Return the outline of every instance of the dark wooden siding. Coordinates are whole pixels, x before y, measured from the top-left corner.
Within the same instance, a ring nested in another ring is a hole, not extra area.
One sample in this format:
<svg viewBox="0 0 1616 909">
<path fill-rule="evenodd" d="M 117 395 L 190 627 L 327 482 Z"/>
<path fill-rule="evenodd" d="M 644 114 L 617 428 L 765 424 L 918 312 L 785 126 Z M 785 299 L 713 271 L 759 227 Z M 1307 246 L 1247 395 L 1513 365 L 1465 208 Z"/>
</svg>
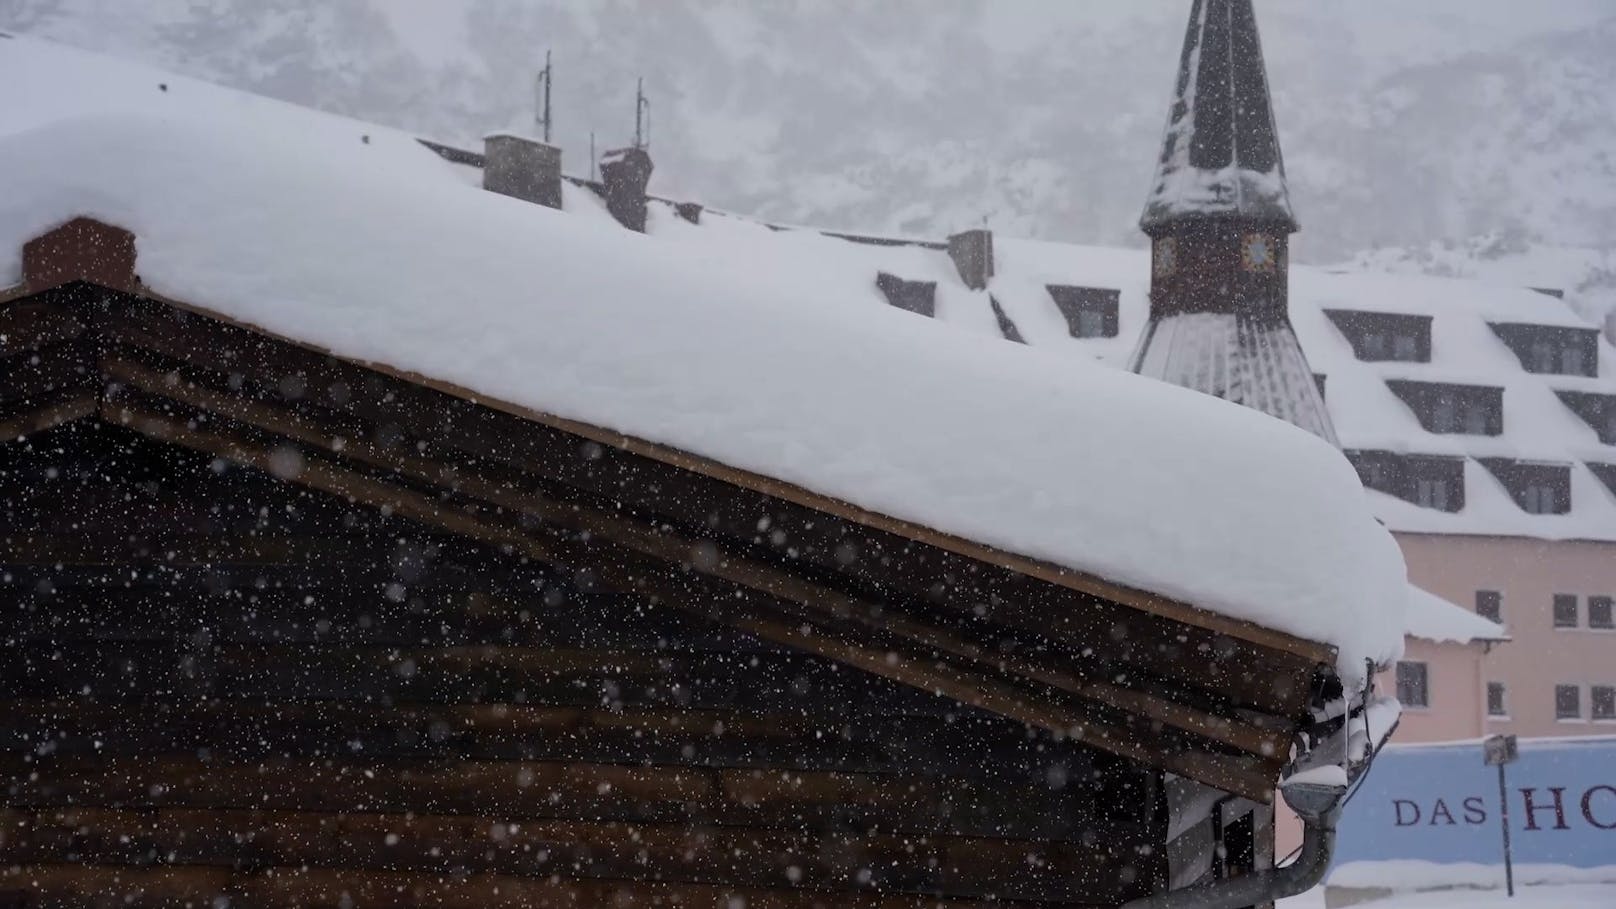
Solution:
<svg viewBox="0 0 1616 909">
<path fill-rule="evenodd" d="M 934 897 L 1107 904 L 1161 883 L 1158 818 L 1158 773 L 1004 719 L 633 597 L 601 591 L 587 578 L 99 423 L 73 423 L 0 449 L 0 536 L 4 541 L 0 623 L 8 644 L 0 734 L 9 783 L 0 861 L 45 904 L 140 893 L 134 905 L 221 894 L 250 905 L 384 905 L 394 884 L 458 905 L 508 903 L 648 906 L 657 896 L 719 907 L 733 894 L 754 905 L 919 906 Z"/>
</svg>

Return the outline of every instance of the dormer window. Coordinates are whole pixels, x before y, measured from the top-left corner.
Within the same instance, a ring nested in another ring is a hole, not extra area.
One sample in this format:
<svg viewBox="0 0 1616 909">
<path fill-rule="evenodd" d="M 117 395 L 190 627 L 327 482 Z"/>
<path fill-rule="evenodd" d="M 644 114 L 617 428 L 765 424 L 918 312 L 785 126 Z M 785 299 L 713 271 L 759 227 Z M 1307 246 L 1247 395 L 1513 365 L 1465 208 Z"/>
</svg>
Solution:
<svg viewBox="0 0 1616 909">
<path fill-rule="evenodd" d="M 1516 354 L 1524 369 L 1532 373 L 1570 375 L 1596 377 L 1597 373 L 1598 329 L 1517 323 L 1490 323 L 1491 330 Z"/>
<path fill-rule="evenodd" d="M 1367 488 L 1387 493 L 1422 507 L 1445 512 L 1457 512 L 1465 507 L 1464 477 L 1464 459 L 1455 457 L 1404 455 L 1388 451 L 1350 450 L 1345 453 Z"/>
<path fill-rule="evenodd" d="M 1601 442 L 1608 445 L 1616 445 L 1616 395 L 1568 391 L 1555 392 L 1565 405 L 1593 428 L 1598 435 Z"/>
<path fill-rule="evenodd" d="M 882 291 L 891 306 L 929 317 L 934 316 L 936 282 L 907 281 L 885 272 L 879 272 L 876 279 L 876 285 Z"/>
<path fill-rule="evenodd" d="M 1447 434 L 1499 435 L 1503 432 L 1502 389 L 1497 387 L 1459 385 L 1392 379 L 1386 384 L 1413 412 L 1423 427 L 1429 432 Z"/>
<path fill-rule="evenodd" d="M 1499 458 L 1483 458 L 1479 461 L 1496 477 L 1524 512 L 1537 515 L 1566 514 L 1571 508 L 1569 465 L 1530 462 Z"/>
<path fill-rule="evenodd" d="M 1361 361 L 1431 362 L 1431 317 L 1407 314 L 1343 310 L 1325 310 L 1326 314 L 1354 348 L 1355 356 Z"/>
<path fill-rule="evenodd" d="M 1559 493 L 1557 489 L 1550 484 L 1541 482 L 1533 482 L 1526 485 L 1522 491 L 1522 508 L 1530 514 L 1548 514 L 1559 513 L 1560 509 L 1558 505 Z"/>
<path fill-rule="evenodd" d="M 1610 464 L 1589 462 L 1585 464 L 1589 469 L 1614 496 L 1616 496 L 1616 464 Z"/>
<path fill-rule="evenodd" d="M 1465 507 L 1464 458 L 1411 455 L 1404 459 L 1406 475 L 1405 488 L 1408 493 L 1405 498 L 1422 507 L 1445 512 L 1459 512 Z"/>
<path fill-rule="evenodd" d="M 1109 337 L 1117 337 L 1119 330 L 1119 309 L 1120 291 L 1112 289 L 1058 285 L 1047 285 L 1047 290 L 1067 322 L 1071 336 L 1078 339 Z"/>
</svg>

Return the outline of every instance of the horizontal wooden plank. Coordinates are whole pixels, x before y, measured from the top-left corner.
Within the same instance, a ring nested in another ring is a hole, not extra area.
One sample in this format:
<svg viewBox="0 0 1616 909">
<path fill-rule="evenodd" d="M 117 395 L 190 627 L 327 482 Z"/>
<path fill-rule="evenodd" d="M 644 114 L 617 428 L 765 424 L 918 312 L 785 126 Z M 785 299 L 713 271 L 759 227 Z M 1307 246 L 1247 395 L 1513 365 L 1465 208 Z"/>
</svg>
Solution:
<svg viewBox="0 0 1616 909">
<path fill-rule="evenodd" d="M 64 396 L 53 396 L 21 403 L 0 418 L 0 443 L 5 443 L 87 417 L 97 412 L 97 397 L 89 392 Z"/>
<path fill-rule="evenodd" d="M 355 757 L 272 757 L 240 760 L 218 751 L 149 757 L 0 756 L 0 767 L 12 781 L 6 803 L 12 807 L 38 809 L 70 807 L 252 809 L 283 811 L 413 813 L 504 817 L 515 821 L 570 818 L 586 820 L 825 830 L 1080 840 L 1097 822 L 1094 793 L 1085 787 L 1020 784 L 824 771 L 531 761 L 383 760 Z M 1129 842 L 1143 842 L 1150 818 L 1114 819 L 1132 833 Z"/>
<path fill-rule="evenodd" d="M 73 694 L 108 699 L 199 697 L 432 704 L 534 703 L 555 706 L 681 706 L 730 709 L 827 711 L 831 713 L 944 716 L 961 707 L 932 693 L 872 680 L 808 655 L 779 651 L 749 653 L 488 646 L 414 647 L 282 644 L 222 644 L 211 641 L 207 629 L 195 629 L 184 638 L 170 641 L 86 641 L 26 640 L 13 644 L 0 668 L 0 688 L 23 697 L 58 698 Z"/>
<path fill-rule="evenodd" d="M 51 345 L 42 349 L 21 352 L 0 361 L 0 409 L 10 409 L 15 402 L 52 396 L 66 397 L 85 392 L 100 391 L 101 377 L 93 344 L 82 338 Z"/>
<path fill-rule="evenodd" d="M 75 808 L 38 811 L 0 809 L 0 864 L 28 864 L 70 860 L 93 865 L 226 867 L 243 870 L 288 867 L 456 875 L 491 873 L 528 877 L 562 876 L 574 880 L 656 881 L 799 890 L 869 892 L 1056 901 L 1080 891 L 1093 898 L 1125 899 L 1138 888 L 1134 851 L 1113 841 L 1082 844 L 945 836 L 914 837 L 872 832 L 828 832 L 557 820 L 522 821 L 415 814 L 326 814 L 249 810 L 158 809 L 150 811 Z"/>
<path fill-rule="evenodd" d="M 0 307 L 0 359 L 73 339 L 81 335 L 85 329 L 84 322 L 71 306 L 61 301 L 34 299 Z"/>
<path fill-rule="evenodd" d="M 1027 733 L 1026 728 L 980 713 L 933 716 L 879 712 L 866 702 L 846 712 L 764 711 L 676 706 L 545 706 L 530 704 L 436 705 L 331 701 L 271 702 L 231 699 L 186 702 L 50 700 L 8 700 L 0 714 L 0 751 L 82 757 L 96 755 L 138 756 L 207 748 L 252 757 L 301 755 L 361 755 L 381 759 L 534 760 L 831 771 L 957 778 L 984 782 L 1091 787 L 1097 768 L 1115 775 L 1123 772 L 1075 743 Z"/>
<path fill-rule="evenodd" d="M 615 909 L 731 909 L 743 905 L 751 909 L 1015 909 L 1034 905 L 1021 902 L 893 895 L 649 882 L 591 882 L 562 877 L 534 878 L 495 874 L 452 875 L 387 872 L 354 873 L 331 869 L 264 868 L 248 873 L 229 869 L 191 866 L 139 868 L 76 864 L 20 865 L 0 869 L 0 887 L 19 889 L 28 896 L 28 909 L 81 909 L 85 906 L 113 905 L 130 909 L 174 909 L 226 904 L 233 909 L 377 909 L 381 907 L 426 906 L 448 909 L 611 907 Z M 1111 905 L 1075 902 L 1068 905 Z"/>
<path fill-rule="evenodd" d="M 386 585 L 313 585 L 297 589 L 212 589 L 208 588 L 114 589 L 56 589 L 47 594 L 33 589 L 8 590 L 0 585 L 0 638 L 21 641 L 168 641 L 188 639 L 204 628 L 210 641 L 221 644 L 310 644 L 412 647 L 485 645 L 721 652 L 743 655 L 784 649 L 743 633 L 675 610 L 614 593 L 582 593 L 558 582 L 534 592 L 406 590 L 391 596 Z"/>
</svg>

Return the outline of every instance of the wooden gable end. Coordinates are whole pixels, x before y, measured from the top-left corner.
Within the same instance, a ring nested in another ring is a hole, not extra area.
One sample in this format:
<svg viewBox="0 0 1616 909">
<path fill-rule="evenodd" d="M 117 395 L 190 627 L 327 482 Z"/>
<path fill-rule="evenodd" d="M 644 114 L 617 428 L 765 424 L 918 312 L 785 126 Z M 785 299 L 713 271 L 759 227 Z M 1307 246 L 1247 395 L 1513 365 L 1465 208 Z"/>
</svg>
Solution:
<svg viewBox="0 0 1616 909">
<path fill-rule="evenodd" d="M 1089 875 L 1098 905 L 1152 889 L 1161 869 L 1134 861 L 1127 882 L 1074 857 L 1108 823 L 1124 846 L 1160 844 L 1155 818 L 1162 770 L 1265 803 L 1332 654 L 1326 648 L 934 533 L 642 441 L 476 399 L 464 391 L 298 345 L 150 293 L 131 275 L 76 280 L 60 269 L 0 299 L 0 438 L 23 471 L 50 468 L 10 449 L 71 461 L 115 440 L 152 462 L 221 466 L 272 481 L 244 500 L 266 516 L 313 500 L 377 525 L 329 541 L 284 525 L 266 538 L 185 533 L 158 542 L 114 521 L 96 539 L 22 521 L 4 531 L 8 621 L 41 630 L 37 582 L 105 588 L 89 637 L 68 635 L 101 667 L 121 665 L 104 638 L 129 577 L 186 577 L 179 591 L 241 634 L 209 663 L 248 682 L 257 666 L 283 687 L 161 702 L 142 741 L 195 741 L 233 754 L 260 738 L 340 751 L 337 728 L 352 724 L 361 752 L 388 730 L 414 730 L 443 764 L 401 781 L 361 782 L 362 761 L 297 779 L 309 752 L 243 758 L 227 772 L 130 744 L 121 755 L 74 754 L 19 819 L 49 844 L 77 822 L 60 813 L 87 779 L 115 796 L 95 822 L 109 833 L 140 821 L 119 805 L 191 812 L 188 823 L 226 824 L 217 811 L 252 811 L 255 772 L 292 787 L 266 823 L 289 843 L 325 825 L 322 812 L 401 811 L 415 786 L 451 785 L 412 849 L 450 837 L 459 816 L 539 814 L 587 839 L 631 822 L 673 826 L 633 831 L 630 841 L 662 842 L 673 857 L 691 825 L 728 825 L 750 810 L 781 851 L 825 849 L 826 838 L 901 829 L 944 837 L 1027 838 L 1072 845 L 1041 883 L 1019 871 L 943 863 L 886 893 L 1045 899 Z M 295 625 L 309 606 L 284 591 L 315 584 L 324 603 L 402 550 L 463 552 L 433 611 L 394 615 L 373 643 L 337 636 L 323 654 L 258 639 Z M 42 658 L 13 668 L 19 683 L 59 681 L 14 704 L 13 742 L 72 727 L 90 741 L 128 710 L 78 693 L 78 676 L 49 674 Z M 644 817 L 591 808 L 546 813 L 506 783 L 532 773 L 569 805 L 612 801 L 585 786 L 665 787 L 666 813 Z M 165 476 L 143 478 L 106 469 L 108 488 L 135 497 L 155 482 L 179 510 L 229 502 L 230 494 Z M 270 585 L 256 626 L 209 597 L 233 564 Z M 675 874 L 705 886 L 754 884 L 718 855 L 735 844 L 716 836 Z M 173 666 L 142 693 L 186 691 L 178 625 L 158 625 L 146 643 Z M 856 872 L 840 865 L 757 886 L 859 888 Z M 573 637 L 500 637 L 528 604 Z M 1042 790 L 1055 778 L 1096 780 L 1080 804 Z M 923 749 L 894 758 L 892 736 L 933 743 L 951 758 Z M 359 850 L 373 831 L 355 820 L 338 839 Z M 969 780 L 1033 780 L 1031 785 L 976 792 Z M 600 702 L 606 681 L 645 703 Z M 609 863 L 578 894 L 626 876 Z M 443 688 L 388 675 L 404 662 Z M 616 606 L 595 614 L 575 604 L 598 593 Z M 611 642 L 634 636 L 657 645 L 621 653 Z M 191 792 L 175 801 L 138 799 L 139 792 Z M 509 679 L 550 679 L 546 696 Z M 271 867 L 305 855 L 292 849 L 262 859 Z M 881 840 L 857 835 L 859 862 Z M 798 804 L 798 787 L 824 801 L 817 808 Z M 576 684 L 596 705 L 560 696 Z M 492 881 L 511 870 L 473 862 Z M 859 820 L 835 813 L 868 799 Z M 511 576 L 540 580 L 513 595 Z M 545 584 L 564 591 L 558 605 L 544 600 Z M 720 658 L 699 642 L 730 641 Z M 242 859 L 213 853 L 193 865 Z M 794 701 L 795 685 L 821 700 Z M 73 513 L 69 498 L 44 509 Z M 739 807 L 694 807 L 733 798 Z"/>
</svg>

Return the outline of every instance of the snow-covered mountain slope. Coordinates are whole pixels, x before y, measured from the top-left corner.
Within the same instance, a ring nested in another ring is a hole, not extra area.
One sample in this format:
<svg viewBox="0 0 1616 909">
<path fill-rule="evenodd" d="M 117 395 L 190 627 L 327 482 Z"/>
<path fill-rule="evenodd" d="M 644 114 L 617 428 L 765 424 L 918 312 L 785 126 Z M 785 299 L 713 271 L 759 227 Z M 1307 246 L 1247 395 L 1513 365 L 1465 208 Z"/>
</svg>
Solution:
<svg viewBox="0 0 1616 909">
<path fill-rule="evenodd" d="M 657 189 L 779 221 L 888 232 L 938 234 L 987 221 L 1006 234 L 1132 246 L 1164 119 L 1189 0 L 1105 4 L 1042 0 L 909 0 L 761 3 L 744 0 L 330 0 L 0 0 L 0 23 L 299 103 L 463 142 L 531 117 L 531 79 L 547 48 L 556 52 L 556 127 L 572 171 L 586 174 L 591 132 L 601 149 L 623 143 L 632 131 L 634 78 L 643 74 L 650 89 Z M 1270 0 L 1257 4 L 1296 210 L 1304 228 L 1294 252 L 1299 261 L 1335 262 L 1376 247 L 1417 247 L 1510 230 L 1547 245 L 1616 249 L 1616 91 L 1616 13 L 1607 0 L 1373 0 L 1331 5 Z"/>
</svg>

